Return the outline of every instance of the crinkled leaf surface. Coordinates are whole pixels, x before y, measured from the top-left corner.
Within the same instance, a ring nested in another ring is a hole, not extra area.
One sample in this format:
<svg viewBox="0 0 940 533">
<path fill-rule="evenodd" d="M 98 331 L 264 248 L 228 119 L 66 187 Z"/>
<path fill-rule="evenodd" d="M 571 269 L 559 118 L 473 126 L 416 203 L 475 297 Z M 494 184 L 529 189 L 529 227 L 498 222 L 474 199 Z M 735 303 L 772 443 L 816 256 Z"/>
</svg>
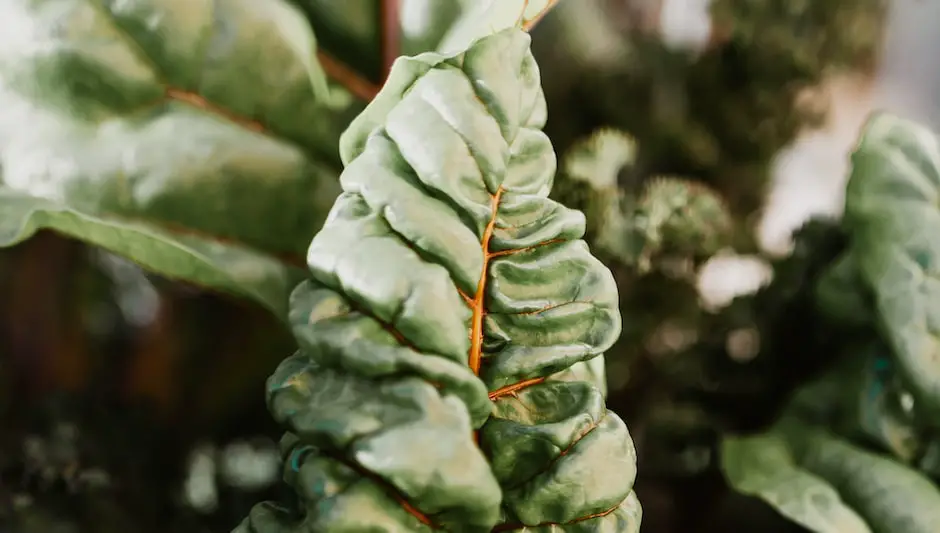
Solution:
<svg viewBox="0 0 940 533">
<path fill-rule="evenodd" d="M 316 60 L 316 42 L 303 14 L 284 0 L 9 0 L 0 4 L 0 165 L 3 169 L 4 246 L 13 244 L 43 226 L 108 247 L 162 273 L 222 289 L 248 281 L 248 293 L 271 292 L 263 286 L 283 282 L 285 271 L 259 252 L 301 255 L 339 191 L 330 161 L 342 125 L 341 113 L 325 107 L 326 82 Z M 224 265 L 232 256 L 259 272 L 247 277 L 229 272 L 246 269 Z M 284 306 L 284 295 L 266 294 L 264 301 Z M 178 237 L 179 229 L 205 238 Z M 242 244 L 231 248 L 221 244 L 230 240 Z"/>
<path fill-rule="evenodd" d="M 767 434 L 743 438 L 727 438 L 722 444 L 722 465 L 729 481 L 736 489 L 762 498 L 787 517 L 817 533 L 869 532 L 876 533 L 930 533 L 935 531 L 940 519 L 940 493 L 932 482 L 920 473 L 894 460 L 864 450 L 822 429 L 795 418 L 786 417 Z"/>
<path fill-rule="evenodd" d="M 857 265 L 860 277 L 873 294 L 878 322 L 889 343 L 901 373 L 907 381 L 916 400 L 915 407 L 935 428 L 940 415 L 940 145 L 934 133 L 909 121 L 881 113 L 871 117 L 852 156 L 852 172 L 847 188 L 845 221 L 851 233 L 851 252 Z"/>
<path fill-rule="evenodd" d="M 342 138 L 343 191 L 309 249 L 310 279 L 294 290 L 290 317 L 301 351 L 284 362 L 267 383 L 271 413 L 289 430 L 285 443 L 285 479 L 296 491 L 300 508 L 290 510 L 263 503 L 238 527 L 237 532 L 414 532 L 444 530 L 459 533 L 499 531 L 607 533 L 638 532 L 642 512 L 632 487 L 636 475 L 635 450 L 624 422 L 605 407 L 603 391 L 569 368 L 598 358 L 616 340 L 621 328 L 617 289 L 611 273 L 591 255 L 583 240 L 585 216 L 548 198 L 557 160 L 542 128 L 547 111 L 527 33 L 513 28 L 476 41 L 467 51 L 451 56 L 428 54 L 398 60 L 380 94 L 352 124 Z"/>
</svg>

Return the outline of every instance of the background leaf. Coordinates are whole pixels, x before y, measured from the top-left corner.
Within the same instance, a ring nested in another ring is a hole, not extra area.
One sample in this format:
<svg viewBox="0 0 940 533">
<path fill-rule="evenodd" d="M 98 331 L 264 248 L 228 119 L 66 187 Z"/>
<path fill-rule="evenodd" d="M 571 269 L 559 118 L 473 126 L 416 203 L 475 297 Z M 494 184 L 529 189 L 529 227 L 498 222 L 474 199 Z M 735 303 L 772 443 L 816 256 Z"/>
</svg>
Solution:
<svg viewBox="0 0 940 533">
<path fill-rule="evenodd" d="M 259 298 L 271 309 L 284 306 L 285 266 L 278 266 L 274 257 L 301 256 L 338 192 L 335 145 L 347 117 L 324 99 L 327 83 L 316 59 L 316 41 L 302 12 L 283 0 L 236 0 L 220 3 L 203 0 L 138 0 L 94 2 L 12 0 L 0 6 L 0 165 L 3 169 L 1 208 L 9 225 L 4 246 L 18 242 L 36 228 L 49 227 L 127 255 L 159 273 L 231 292 L 238 283 L 248 282 L 252 287 L 234 292 Z M 237 272 L 248 263 L 256 273 Z M 177 253 L 180 266 L 171 266 Z"/>
<path fill-rule="evenodd" d="M 743 493 L 760 497 L 787 517 L 817 533 L 849 531 L 853 532 L 892 533 L 897 532 L 930 533 L 940 521 L 940 492 L 930 479 L 908 465 L 857 445 L 835 432 L 844 422 L 844 416 L 857 417 L 858 389 L 849 389 L 849 396 L 844 398 L 845 373 L 856 361 L 849 357 L 824 376 L 801 389 L 778 422 L 765 433 L 746 437 L 725 436 L 722 440 L 721 465 L 729 484 Z M 849 376 L 850 385 L 857 385 L 854 376 Z"/>
<path fill-rule="evenodd" d="M 940 367 L 936 363 L 940 353 L 940 241 L 937 237 L 940 232 L 940 143 L 934 133 L 918 124 L 881 112 L 871 117 L 864 129 L 858 146 L 852 157 L 852 173 L 847 186 L 845 223 L 851 235 L 851 251 L 865 286 L 873 293 L 878 323 L 916 400 L 915 408 L 931 427 L 936 427 L 940 408 Z"/>
<path fill-rule="evenodd" d="M 154 226 L 116 218 L 90 216 L 44 199 L 6 189 L 0 188 L 0 206 L 4 215 L 0 220 L 0 247 L 11 246 L 33 236 L 39 229 L 50 229 L 101 247 L 137 262 L 149 270 L 167 277 L 185 280 L 218 290 L 253 299 L 277 315 L 285 317 L 287 299 L 300 271 L 270 256 L 236 244 L 224 243 L 194 235 L 175 234 Z"/>
<path fill-rule="evenodd" d="M 721 459 L 724 472 L 731 486 L 742 493 L 759 497 L 791 520 L 817 533 L 871 533 L 870 529 L 861 517 L 843 501 L 836 490 L 826 481 L 800 467 L 783 439 L 772 433 L 748 437 L 729 437 L 724 439 L 721 446 Z"/>
</svg>

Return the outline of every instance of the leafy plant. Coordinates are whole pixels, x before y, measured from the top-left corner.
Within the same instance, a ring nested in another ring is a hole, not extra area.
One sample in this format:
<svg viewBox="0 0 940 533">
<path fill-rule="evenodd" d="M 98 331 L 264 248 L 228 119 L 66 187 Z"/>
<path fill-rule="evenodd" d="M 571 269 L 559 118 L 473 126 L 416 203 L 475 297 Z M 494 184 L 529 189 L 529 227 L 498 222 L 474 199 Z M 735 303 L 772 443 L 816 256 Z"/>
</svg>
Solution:
<svg viewBox="0 0 940 533">
<path fill-rule="evenodd" d="M 844 348 L 843 361 L 818 382 L 801 391 L 784 417 L 768 433 L 747 437 L 728 437 L 723 444 L 723 465 L 730 482 L 741 491 L 762 497 L 791 519 L 816 532 L 932 532 L 940 519 L 940 492 L 929 476 L 936 476 L 931 453 L 935 431 L 936 381 L 933 283 L 940 255 L 932 228 L 938 220 L 936 201 L 940 184 L 940 143 L 934 134 L 917 124 L 880 112 L 870 118 L 852 158 L 852 173 L 848 183 L 843 227 L 849 236 L 849 247 L 820 280 L 817 292 L 821 306 L 835 322 L 864 332 Z M 874 446 L 879 453 L 863 449 L 863 445 Z"/>
<path fill-rule="evenodd" d="M 931 532 L 940 518 L 935 304 L 938 143 L 926 129 L 883 113 L 871 119 L 855 152 L 844 220 L 811 221 L 795 234 L 792 255 L 774 259 L 759 251 L 752 228 L 773 156 L 825 113 L 817 97 L 833 73 L 869 74 L 876 62 L 886 7 L 885 0 L 835 0 L 827 3 L 721 0 L 711 3 L 712 33 L 699 50 L 676 49 L 661 36 L 664 2 L 567 2 L 529 38 L 526 34 L 557 0 L 8 0 L 0 5 L 0 247 L 2 351 L 0 403 L 16 422 L 0 432 L 0 521 L 15 528 L 120 531 L 201 531 L 238 526 L 236 532 L 638 532 L 656 532 L 767 530 L 787 520 L 814 532 Z M 285 501 L 277 504 L 273 485 L 253 495 L 240 490 L 212 516 L 198 516 L 177 502 L 181 462 L 199 439 L 217 439 L 230 419 L 240 432 L 267 433 L 271 416 L 287 431 L 281 442 Z M 719 264 L 741 257 L 773 274 L 760 289 L 719 305 L 704 305 L 703 278 Z M 152 295 L 150 323 L 123 314 L 121 270 Z M 774 516 L 754 522 L 733 502 L 731 525 L 721 519 L 730 486 Z M 283 354 L 298 349 L 267 379 L 267 409 L 251 390 Z M 183 285 L 159 281 L 95 248 L 102 248 Z M 135 418 L 124 408 L 143 397 L 154 414 Z M 256 398 L 259 421 L 248 420 L 246 398 Z M 59 499 L 33 489 L 60 484 Z M 240 297 L 217 300 L 198 288 Z M 86 397 L 47 394 L 59 387 Z"/>
<path fill-rule="evenodd" d="M 599 356 L 614 343 L 620 329 L 616 286 L 610 272 L 590 254 L 583 240 L 585 216 L 548 199 L 556 163 L 549 139 L 540 131 L 546 117 L 537 66 L 529 51 L 529 37 L 518 29 L 509 29 L 478 40 L 458 55 L 425 54 L 397 61 L 383 89 L 345 133 L 340 143 L 345 169 L 340 179 L 343 191 L 307 253 L 311 277 L 292 294 L 291 318 L 302 351 L 285 361 L 268 381 L 268 401 L 275 418 L 289 429 L 284 441 L 285 478 L 298 494 L 299 514 L 263 503 L 237 531 L 315 530 L 320 531 L 501 531 L 539 529 L 637 531 L 641 510 L 634 493 L 635 453 L 625 424 L 604 406 L 603 392 L 587 381 L 559 379 L 558 373 Z"/>
</svg>

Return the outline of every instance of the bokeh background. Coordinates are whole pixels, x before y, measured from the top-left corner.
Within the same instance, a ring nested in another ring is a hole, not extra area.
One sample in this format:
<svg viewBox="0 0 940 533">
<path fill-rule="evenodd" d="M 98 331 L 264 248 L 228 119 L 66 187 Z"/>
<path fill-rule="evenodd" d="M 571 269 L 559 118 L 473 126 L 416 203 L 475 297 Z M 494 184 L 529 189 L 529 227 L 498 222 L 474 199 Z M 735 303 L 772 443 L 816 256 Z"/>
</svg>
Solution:
<svg viewBox="0 0 940 533">
<path fill-rule="evenodd" d="M 841 236 L 831 221 L 840 215 L 849 154 L 861 125 L 872 109 L 888 109 L 933 126 L 939 126 L 938 3 L 927 0 L 713 0 L 563 0 L 531 33 L 549 104 L 548 131 L 560 156 L 601 128 L 616 129 L 636 140 L 637 156 L 617 171 L 620 186 L 636 191 L 658 176 L 673 175 L 709 187 L 721 200 L 733 227 L 714 248 L 657 260 L 646 270 L 616 256 L 606 259 L 620 281 L 625 328 L 621 341 L 607 356 L 609 405 L 628 422 L 639 451 L 638 494 L 644 506 L 644 532 L 800 531 L 759 501 L 729 491 L 716 462 L 716 436 L 722 431 L 756 429 L 769 422 L 784 397 L 829 357 L 805 293 L 808 280 L 841 249 Z M 259 499 L 279 496 L 279 464 L 275 443 L 280 433 L 264 407 L 263 381 L 295 347 L 288 331 L 267 311 L 250 302 L 147 273 L 132 262 L 46 230 L 0 253 L 0 532 L 5 533 L 195 533 L 229 531 Z M 381 55 L 375 41 L 377 0 L 301 0 L 325 49 L 375 80 Z M 456 0 L 401 0 L 398 20 L 406 54 L 434 48 L 460 6 Z"/>
</svg>

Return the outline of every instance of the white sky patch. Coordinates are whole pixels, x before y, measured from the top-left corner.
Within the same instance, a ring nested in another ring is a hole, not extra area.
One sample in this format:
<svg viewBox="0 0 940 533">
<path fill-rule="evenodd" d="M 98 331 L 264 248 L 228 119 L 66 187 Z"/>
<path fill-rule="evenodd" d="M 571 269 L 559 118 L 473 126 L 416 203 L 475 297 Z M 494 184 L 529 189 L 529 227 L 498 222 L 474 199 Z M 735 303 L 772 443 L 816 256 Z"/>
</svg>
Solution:
<svg viewBox="0 0 940 533">
<path fill-rule="evenodd" d="M 701 268 L 698 275 L 697 289 L 704 308 L 712 311 L 716 311 L 727 305 L 736 297 L 753 293 L 772 281 L 773 272 L 771 267 L 767 261 L 757 256 L 737 255 L 725 252 L 717 254 L 708 260 Z"/>
<path fill-rule="evenodd" d="M 830 115 L 827 124 L 821 129 L 804 131 L 793 143 L 778 154 L 772 168 L 771 184 L 763 214 L 756 230 L 758 241 L 765 252 L 773 256 L 784 256 L 793 249 L 792 233 L 813 216 L 840 217 L 843 211 L 845 187 L 850 169 L 849 156 L 857 141 L 859 131 L 873 108 L 872 81 L 864 78 L 844 76 L 830 78 L 819 90 L 819 96 L 830 103 Z"/>
<path fill-rule="evenodd" d="M 661 36 L 666 45 L 672 48 L 682 49 L 698 53 L 704 51 L 711 38 L 712 30 L 712 23 L 709 11 L 711 0 L 662 0 L 660 9 L 659 26 Z"/>
<path fill-rule="evenodd" d="M 431 8 L 432 2 L 437 2 L 442 0 L 405 0 L 401 3 L 399 15 L 402 31 L 406 36 L 419 35 L 424 34 L 428 29 L 433 21 L 431 15 L 433 10 Z"/>
</svg>

